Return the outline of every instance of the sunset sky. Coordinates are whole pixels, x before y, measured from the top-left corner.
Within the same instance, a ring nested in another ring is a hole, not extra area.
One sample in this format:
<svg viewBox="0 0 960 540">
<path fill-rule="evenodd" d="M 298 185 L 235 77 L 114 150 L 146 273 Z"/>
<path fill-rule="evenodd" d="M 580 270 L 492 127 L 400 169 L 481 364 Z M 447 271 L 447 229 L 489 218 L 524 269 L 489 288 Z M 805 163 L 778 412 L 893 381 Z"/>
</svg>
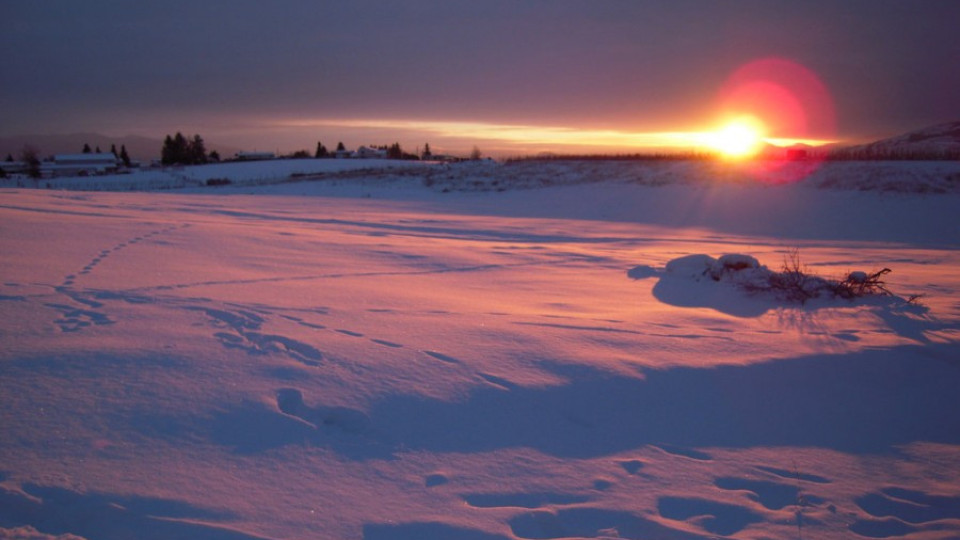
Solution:
<svg viewBox="0 0 960 540">
<path fill-rule="evenodd" d="M 177 131 L 202 134 L 207 140 L 249 149 L 288 151 L 344 141 L 348 146 L 398 141 L 409 149 L 428 141 L 435 149 L 457 152 L 476 145 L 490 155 L 542 151 L 625 151 L 690 145 L 700 133 L 721 128 L 729 119 L 747 114 L 764 123 L 767 138 L 822 141 L 873 139 L 960 118 L 960 1 L 744 1 L 484 0 L 336 1 L 142 1 L 6 0 L 2 12 L 0 90 L 0 135 L 88 132 L 156 137 Z"/>
</svg>

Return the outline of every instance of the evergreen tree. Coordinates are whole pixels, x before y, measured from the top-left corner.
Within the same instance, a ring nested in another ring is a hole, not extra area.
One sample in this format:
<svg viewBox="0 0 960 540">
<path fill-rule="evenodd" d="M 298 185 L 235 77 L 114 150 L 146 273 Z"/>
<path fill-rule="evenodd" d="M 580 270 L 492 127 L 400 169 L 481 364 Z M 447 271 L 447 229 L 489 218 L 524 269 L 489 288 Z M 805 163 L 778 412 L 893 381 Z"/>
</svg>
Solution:
<svg viewBox="0 0 960 540">
<path fill-rule="evenodd" d="M 345 147 L 343 143 L 342 142 L 338 142 L 336 149 L 337 152 L 341 152 L 345 151 Z"/>
<path fill-rule="evenodd" d="M 402 150 L 399 143 L 393 143 L 387 150 L 387 159 L 402 159 L 403 155 Z"/>
<path fill-rule="evenodd" d="M 174 158 L 173 163 L 178 164 L 186 164 L 188 157 L 188 142 L 181 132 L 177 132 L 174 137 L 173 142 L 173 154 Z"/>
<path fill-rule="evenodd" d="M 219 162 L 221 161 L 221 158 L 219 154 L 216 150 L 210 152 L 208 157 L 210 161 Z"/>
<path fill-rule="evenodd" d="M 87 143 L 85 143 L 82 150 L 82 153 L 87 154 L 92 153 L 92 150 L 89 144 Z"/>
<path fill-rule="evenodd" d="M 39 150 L 34 147 L 26 144 L 21 151 L 20 160 L 27 165 L 27 172 L 30 177 L 36 179 L 40 178 L 41 175 L 40 170 Z"/>
<path fill-rule="evenodd" d="M 115 144 L 112 144 L 111 147 L 111 151 L 110 151 L 115 157 L 119 157 Z"/>
<path fill-rule="evenodd" d="M 328 157 L 329 153 L 326 147 L 319 141 L 318 141 L 316 150 L 314 158 L 324 158 Z"/>
<path fill-rule="evenodd" d="M 119 158 L 123 162 L 124 166 L 129 167 L 131 166 L 131 160 L 124 145 L 121 145 L 121 148 Z"/>
<path fill-rule="evenodd" d="M 168 134 L 165 138 L 162 148 L 161 155 L 161 163 L 164 165 L 168 165 L 173 163 L 173 141 L 172 137 Z"/>
<path fill-rule="evenodd" d="M 161 152 L 161 162 L 165 165 L 179 164 L 184 165 L 202 164 L 208 162 L 209 157 L 206 151 L 205 144 L 201 136 L 197 134 L 191 139 L 187 139 L 181 132 L 177 132 L 175 136 L 166 135 Z"/>
<path fill-rule="evenodd" d="M 165 139 L 161 154 L 161 161 L 163 165 L 188 164 L 190 159 L 189 148 L 189 142 L 180 131 L 174 136 L 167 135 Z"/>
<path fill-rule="evenodd" d="M 95 153 L 99 154 L 102 153 L 102 152 L 99 146 L 97 146 L 95 150 Z"/>
<path fill-rule="evenodd" d="M 187 162 L 190 164 L 202 164 L 207 162 L 207 155 L 204 142 L 200 135 L 196 134 L 187 146 Z"/>
<path fill-rule="evenodd" d="M 430 148 L 429 143 L 425 143 L 425 146 L 423 151 L 421 157 L 424 160 L 430 160 L 432 157 L 432 153 Z"/>
</svg>

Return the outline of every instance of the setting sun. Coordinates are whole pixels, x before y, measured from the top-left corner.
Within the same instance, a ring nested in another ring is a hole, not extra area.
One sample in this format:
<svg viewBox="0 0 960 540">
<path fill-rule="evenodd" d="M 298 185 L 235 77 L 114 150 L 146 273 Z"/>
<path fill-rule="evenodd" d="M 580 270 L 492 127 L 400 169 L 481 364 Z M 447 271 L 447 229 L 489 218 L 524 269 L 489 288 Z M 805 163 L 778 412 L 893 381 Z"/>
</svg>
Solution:
<svg viewBox="0 0 960 540">
<path fill-rule="evenodd" d="M 764 141 L 764 129 L 760 122 L 752 118 L 742 118 L 730 122 L 720 129 L 708 135 L 707 145 L 724 156 L 732 158 L 740 158 L 750 156 L 757 153 Z"/>
</svg>

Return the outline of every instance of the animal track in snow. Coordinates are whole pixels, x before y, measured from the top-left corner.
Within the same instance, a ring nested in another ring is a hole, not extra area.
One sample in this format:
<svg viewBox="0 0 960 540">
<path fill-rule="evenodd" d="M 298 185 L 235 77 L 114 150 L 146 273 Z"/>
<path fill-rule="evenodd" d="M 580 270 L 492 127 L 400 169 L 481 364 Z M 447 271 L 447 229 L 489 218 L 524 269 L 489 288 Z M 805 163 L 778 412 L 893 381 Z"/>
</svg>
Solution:
<svg viewBox="0 0 960 540">
<path fill-rule="evenodd" d="M 306 322 L 301 317 L 286 315 L 281 315 L 282 318 L 289 320 L 305 327 L 317 330 L 324 330 L 328 329 L 326 326 L 318 324 Z M 372 343 L 391 348 L 404 348 L 402 344 L 383 339 L 369 338 Z M 351 337 L 368 337 L 360 332 L 344 329 L 333 329 L 334 332 Z M 380 313 L 393 311 L 389 310 L 378 310 L 370 309 L 369 312 Z"/>
<path fill-rule="evenodd" d="M 184 309 L 204 312 L 212 321 L 214 326 L 225 330 L 213 334 L 225 347 L 242 350 L 255 355 L 273 353 L 283 353 L 308 366 L 320 366 L 326 356 L 314 346 L 303 341 L 281 334 L 268 334 L 261 331 L 271 315 L 277 315 L 278 318 L 312 330 L 323 330 L 357 338 L 367 338 L 371 343 L 394 349 L 405 348 L 402 344 L 383 339 L 371 338 L 362 333 L 346 329 L 332 329 L 320 324 L 309 322 L 300 316 L 273 313 L 274 308 L 263 306 L 252 307 L 239 304 L 229 304 L 229 309 L 208 307 L 201 305 L 188 306 Z M 321 310 L 316 313 L 327 314 Z"/>
<path fill-rule="evenodd" d="M 262 316 L 249 310 L 241 309 L 234 311 L 196 306 L 191 306 L 186 309 L 201 311 L 213 320 L 215 326 L 232 330 L 232 332 L 217 332 L 213 335 L 226 347 L 243 350 L 250 354 L 283 353 L 306 365 L 314 367 L 321 365 L 324 358 L 323 353 L 311 345 L 286 336 L 259 332 L 265 320 Z"/>
<path fill-rule="evenodd" d="M 54 308 L 60 312 L 62 316 L 53 322 L 64 332 L 76 332 L 84 328 L 96 325 L 109 325 L 115 322 L 107 316 L 98 312 L 61 304 L 44 304 L 48 307 Z"/>
<path fill-rule="evenodd" d="M 335 331 L 342 334 L 352 337 L 364 337 L 364 334 L 344 329 L 336 329 Z"/>
<path fill-rule="evenodd" d="M 457 364 L 461 362 L 457 359 L 447 355 L 433 351 L 429 351 L 425 350 L 423 353 L 435 359 L 439 360 L 443 362 L 453 364 Z"/>
<path fill-rule="evenodd" d="M 403 345 L 392 342 L 386 340 L 376 339 L 371 339 L 372 342 L 381 345 L 391 348 L 402 348 Z"/>
<path fill-rule="evenodd" d="M 309 366 L 319 366 L 324 357 L 322 353 L 311 345 L 280 335 L 263 334 L 256 332 L 246 332 L 242 334 L 258 351 L 269 352 L 282 352 Z"/>
<path fill-rule="evenodd" d="M 301 317 L 294 316 L 288 315 L 280 315 L 281 318 L 294 322 L 301 326 L 313 329 L 326 329 L 327 327 L 323 325 L 315 323 L 307 322 Z"/>
<path fill-rule="evenodd" d="M 110 248 L 101 250 L 99 253 L 77 272 L 66 276 L 61 284 L 61 287 L 72 287 L 79 276 L 91 274 L 100 263 L 107 258 L 119 251 L 132 245 L 149 239 L 159 235 L 168 234 L 176 230 L 189 227 L 189 224 L 182 224 L 152 231 L 124 242 L 119 243 Z"/>
<path fill-rule="evenodd" d="M 241 334 L 246 330 L 259 330 L 265 320 L 258 315 L 248 311 L 239 310 L 235 312 L 219 309 L 196 306 L 190 306 L 185 309 L 191 310 L 202 311 L 213 320 L 216 326 L 225 326 Z"/>
<path fill-rule="evenodd" d="M 386 340 L 373 338 L 369 338 L 370 341 L 376 344 L 391 348 L 403 348 L 402 344 L 397 343 Z M 359 338 L 364 337 L 368 337 L 363 333 L 345 329 L 336 329 L 333 331 L 347 336 Z"/>
</svg>

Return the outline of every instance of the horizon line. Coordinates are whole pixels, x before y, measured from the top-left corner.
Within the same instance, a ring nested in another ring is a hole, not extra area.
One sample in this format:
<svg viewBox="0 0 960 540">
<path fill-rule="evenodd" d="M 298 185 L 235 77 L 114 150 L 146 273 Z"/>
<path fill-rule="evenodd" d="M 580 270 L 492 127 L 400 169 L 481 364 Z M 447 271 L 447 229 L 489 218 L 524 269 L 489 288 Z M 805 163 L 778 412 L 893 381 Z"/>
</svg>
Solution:
<svg viewBox="0 0 960 540">
<path fill-rule="evenodd" d="M 449 121 L 393 119 L 329 118 L 286 119 L 264 123 L 275 128 L 299 129 L 340 127 L 350 129 L 388 129 L 434 135 L 441 138 L 462 141 L 486 141 L 520 145 L 554 145 L 564 147 L 604 147 L 612 149 L 689 150 L 707 147 L 714 130 L 629 131 L 618 129 L 588 129 L 564 126 L 495 123 L 471 121 Z M 828 139 L 778 136 L 761 138 L 768 144 L 782 147 L 803 144 L 815 147 L 841 142 L 843 139 Z"/>
</svg>

